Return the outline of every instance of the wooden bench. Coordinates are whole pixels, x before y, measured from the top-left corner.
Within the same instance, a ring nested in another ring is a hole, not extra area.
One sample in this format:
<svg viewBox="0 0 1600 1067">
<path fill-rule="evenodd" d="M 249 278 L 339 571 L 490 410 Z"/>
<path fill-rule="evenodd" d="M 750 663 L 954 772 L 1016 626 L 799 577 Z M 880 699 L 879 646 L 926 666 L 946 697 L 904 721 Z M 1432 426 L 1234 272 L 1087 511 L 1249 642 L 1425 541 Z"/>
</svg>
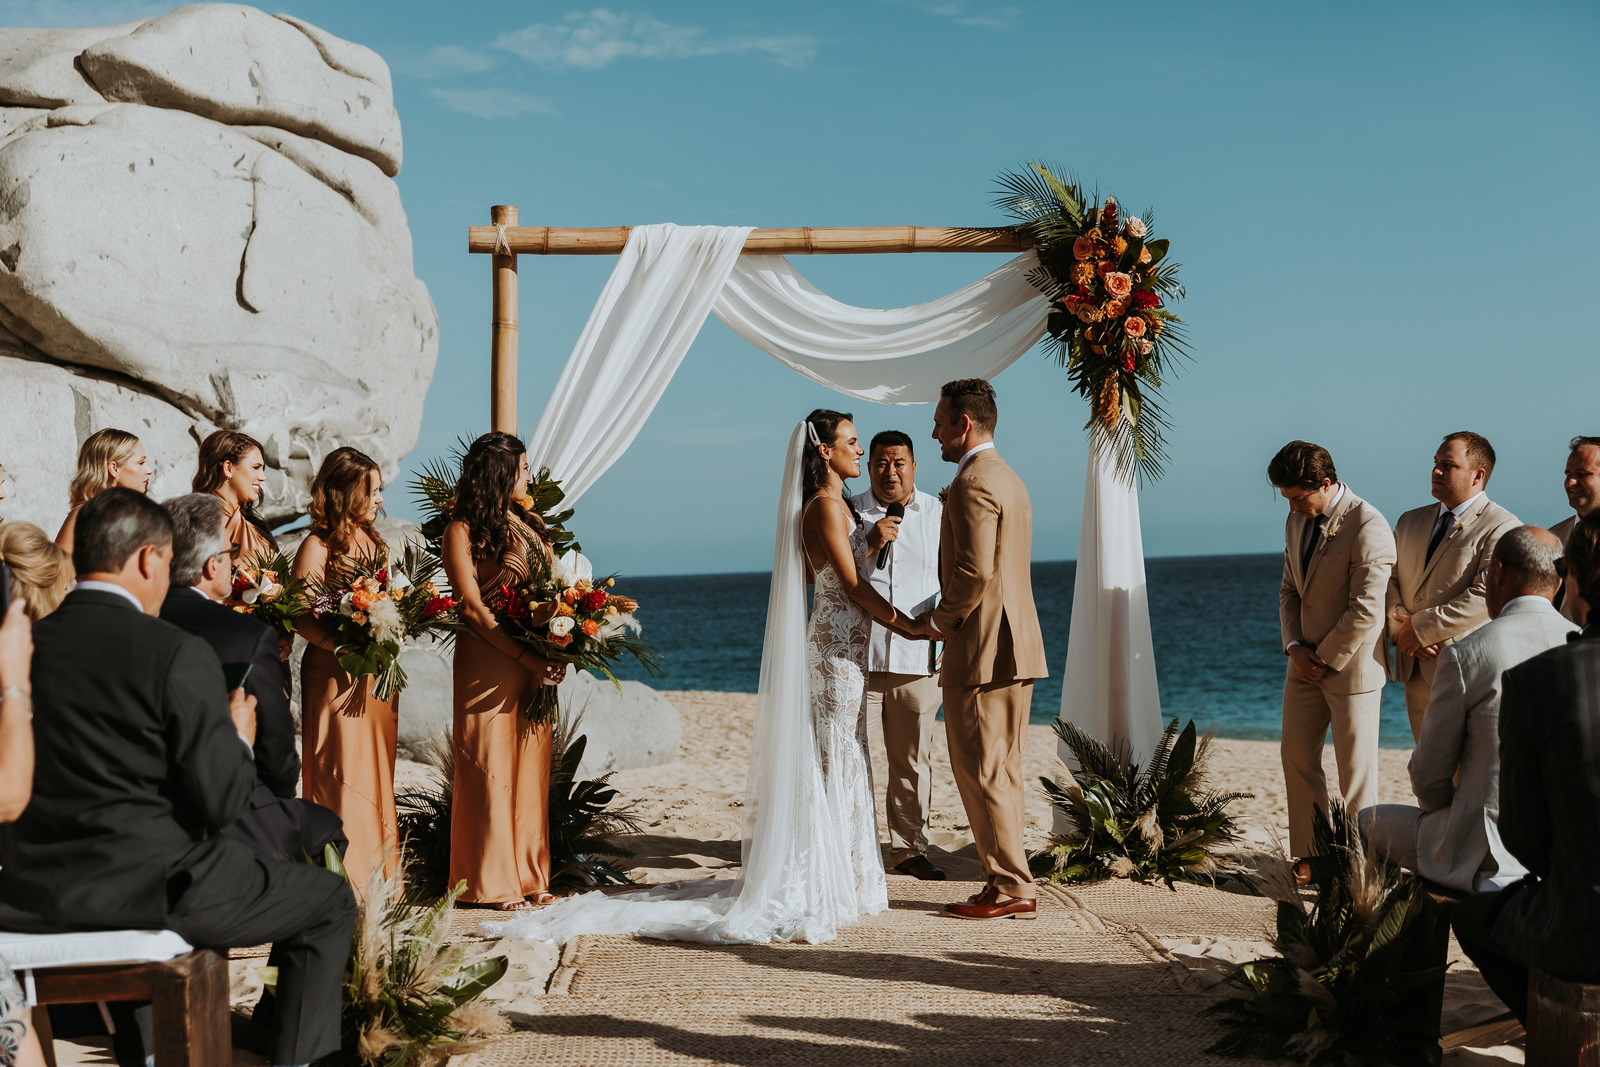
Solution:
<svg viewBox="0 0 1600 1067">
<path fill-rule="evenodd" d="M 1526 1064 L 1530 1067 L 1600 1067 L 1600 984 L 1589 984 L 1562 980 L 1532 968 L 1529 974 L 1527 1020 Z"/>
<path fill-rule="evenodd" d="M 153 1051 L 158 1067 L 232 1067 L 228 960 L 212 951 L 192 949 L 173 933 L 128 931 L 97 934 L 22 935 L 0 934 L 0 948 L 24 984 L 47 1063 L 54 1067 L 53 1038 L 44 1005 L 71 1003 L 149 1001 L 152 1007 Z"/>
</svg>

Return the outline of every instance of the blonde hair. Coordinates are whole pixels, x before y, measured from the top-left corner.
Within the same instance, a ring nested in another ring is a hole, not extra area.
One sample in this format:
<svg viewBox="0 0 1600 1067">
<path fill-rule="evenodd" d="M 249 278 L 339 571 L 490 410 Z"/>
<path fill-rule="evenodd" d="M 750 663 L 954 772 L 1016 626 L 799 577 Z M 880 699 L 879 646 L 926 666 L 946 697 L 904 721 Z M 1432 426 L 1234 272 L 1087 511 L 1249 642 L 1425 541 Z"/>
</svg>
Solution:
<svg viewBox="0 0 1600 1067">
<path fill-rule="evenodd" d="M 55 610 L 72 587 L 75 575 L 70 556 L 46 536 L 43 530 L 33 524 L 24 522 L 11 522 L 0 525 L 0 558 L 11 570 L 11 594 L 25 603 L 27 613 L 35 622 Z"/>
<path fill-rule="evenodd" d="M 136 435 L 114 428 L 105 428 L 90 435 L 80 447 L 77 458 L 77 470 L 70 484 L 69 494 L 70 506 L 76 508 L 110 487 L 109 466 L 114 462 L 120 465 L 129 463 L 140 440 Z"/>
</svg>

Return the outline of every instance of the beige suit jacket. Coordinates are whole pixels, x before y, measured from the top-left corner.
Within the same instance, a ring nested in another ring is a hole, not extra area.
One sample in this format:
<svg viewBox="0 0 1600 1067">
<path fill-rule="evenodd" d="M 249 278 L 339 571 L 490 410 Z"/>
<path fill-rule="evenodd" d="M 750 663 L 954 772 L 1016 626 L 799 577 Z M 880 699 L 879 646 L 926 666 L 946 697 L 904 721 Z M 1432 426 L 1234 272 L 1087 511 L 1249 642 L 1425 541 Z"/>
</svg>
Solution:
<svg viewBox="0 0 1600 1067">
<path fill-rule="evenodd" d="M 1301 568 L 1305 530 L 1312 520 L 1291 512 L 1286 523 L 1286 545 L 1280 597 L 1280 618 L 1284 650 L 1295 640 L 1316 651 L 1330 667 L 1319 686 L 1326 692 L 1348 694 L 1370 692 L 1381 688 L 1385 679 L 1385 658 L 1381 647 L 1386 592 L 1396 557 L 1395 540 L 1385 519 L 1377 509 L 1345 487 L 1343 495 L 1330 513 L 1303 573 Z"/>
<path fill-rule="evenodd" d="M 1576 602 L 1572 594 L 1572 586 L 1570 582 L 1564 581 L 1559 611 L 1561 615 L 1581 627 L 1585 625 L 1585 620 L 1576 618 Z M 1575 514 L 1548 528 L 1558 538 L 1564 547 L 1569 543 L 1571 535 L 1578 521 Z"/>
<path fill-rule="evenodd" d="M 933 625 L 947 637 L 940 678 L 942 686 L 952 687 L 1048 677 L 1046 657 L 1031 588 L 1031 503 L 1025 485 L 992 448 L 975 454 L 950 485 L 941 520 L 940 557 L 941 602 L 932 614 Z"/>
<path fill-rule="evenodd" d="M 1386 612 L 1390 641 L 1406 616 L 1412 616 L 1415 633 L 1424 646 L 1450 644 L 1489 621 L 1485 597 L 1489 562 L 1500 536 L 1521 523 L 1515 515 L 1481 495 L 1446 533 L 1431 560 L 1427 560 L 1427 546 L 1440 510 L 1438 502 L 1404 513 L 1395 526 L 1397 560 L 1388 586 Z M 1394 649 L 1393 677 L 1400 682 L 1410 678 L 1418 661 Z"/>
</svg>

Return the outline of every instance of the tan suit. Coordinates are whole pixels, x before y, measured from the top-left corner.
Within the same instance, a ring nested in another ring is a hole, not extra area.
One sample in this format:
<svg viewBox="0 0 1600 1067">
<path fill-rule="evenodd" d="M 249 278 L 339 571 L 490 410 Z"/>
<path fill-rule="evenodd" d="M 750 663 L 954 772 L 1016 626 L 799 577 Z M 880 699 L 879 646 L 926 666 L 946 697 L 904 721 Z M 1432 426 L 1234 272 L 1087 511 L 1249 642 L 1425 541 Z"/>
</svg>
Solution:
<svg viewBox="0 0 1600 1067">
<path fill-rule="evenodd" d="M 1573 596 L 1572 581 L 1564 579 L 1562 591 L 1559 595 L 1560 602 L 1559 609 L 1562 616 L 1581 627 L 1587 624 L 1584 620 L 1576 617 L 1576 602 Z M 1548 528 L 1561 542 L 1564 548 L 1567 545 L 1579 518 L 1575 514 Z"/>
<path fill-rule="evenodd" d="M 1347 487 L 1331 509 L 1303 570 L 1305 535 L 1311 520 L 1291 512 L 1286 523 L 1286 545 L 1280 599 L 1282 647 L 1298 642 L 1317 652 L 1330 668 L 1319 684 L 1304 681 L 1291 661 L 1284 686 L 1281 755 L 1285 778 L 1292 855 L 1305 856 L 1311 848 L 1312 805 L 1330 810 L 1321 753 L 1331 725 L 1342 796 L 1351 813 L 1378 803 L 1377 768 L 1381 691 L 1386 677 L 1382 646 L 1385 596 L 1396 554 L 1394 538 L 1382 513 Z"/>
<path fill-rule="evenodd" d="M 1391 640 L 1407 615 L 1411 616 L 1416 635 L 1424 646 L 1447 646 L 1489 621 L 1485 595 L 1489 562 L 1500 536 L 1521 523 L 1515 515 L 1480 494 L 1446 533 L 1429 561 L 1426 550 L 1440 512 L 1438 502 L 1404 513 L 1395 526 L 1397 561 L 1390 580 L 1386 601 L 1387 635 Z M 1407 708 L 1414 739 L 1419 737 L 1432 686 L 1435 662 L 1404 655 L 1395 647 L 1391 677 L 1404 684 Z"/>
<path fill-rule="evenodd" d="M 1021 754 L 1026 737 L 1033 681 L 1048 675 L 1045 652 L 1031 590 L 1031 504 L 1024 484 L 992 448 L 975 454 L 950 485 L 941 523 L 940 572 L 943 599 L 931 616 L 935 628 L 947 638 L 940 677 L 952 769 L 989 884 L 1005 895 L 1032 898 L 1035 894 L 1023 841 L 1025 818 Z"/>
</svg>

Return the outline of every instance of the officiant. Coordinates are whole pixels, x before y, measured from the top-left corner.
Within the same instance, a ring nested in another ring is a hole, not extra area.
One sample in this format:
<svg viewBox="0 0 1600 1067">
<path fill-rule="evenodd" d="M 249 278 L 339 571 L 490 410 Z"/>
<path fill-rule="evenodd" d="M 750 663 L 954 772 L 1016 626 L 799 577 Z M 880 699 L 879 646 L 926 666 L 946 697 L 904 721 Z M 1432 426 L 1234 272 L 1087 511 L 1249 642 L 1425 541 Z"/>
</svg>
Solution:
<svg viewBox="0 0 1600 1067">
<path fill-rule="evenodd" d="M 924 880 L 944 880 L 945 873 L 926 858 L 931 800 L 931 751 L 936 715 L 943 699 L 936 672 L 937 642 L 906 640 L 874 622 L 869 643 L 865 714 L 881 714 L 888 764 L 886 809 L 890 838 L 889 864 L 897 871 Z M 867 462 L 871 489 L 851 499 L 868 528 L 866 573 L 873 588 L 903 614 L 914 617 L 934 607 L 939 589 L 938 564 L 942 505 L 937 498 L 914 487 L 916 465 L 911 437 L 903 432 L 889 429 L 873 437 Z"/>
</svg>

